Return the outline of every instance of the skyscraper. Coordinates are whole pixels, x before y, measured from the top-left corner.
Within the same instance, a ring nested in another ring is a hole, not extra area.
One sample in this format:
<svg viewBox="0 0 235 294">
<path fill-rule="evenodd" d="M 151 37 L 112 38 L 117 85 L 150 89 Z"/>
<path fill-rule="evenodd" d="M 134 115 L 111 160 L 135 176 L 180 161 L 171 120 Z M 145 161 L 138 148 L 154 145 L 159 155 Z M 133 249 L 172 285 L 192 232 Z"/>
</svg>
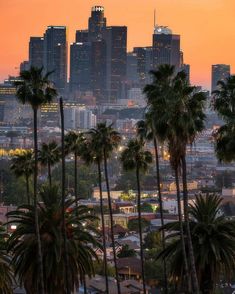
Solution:
<svg viewBox="0 0 235 294">
<path fill-rule="evenodd" d="M 138 84 L 139 78 L 138 80 L 137 63 L 137 54 L 133 52 L 129 52 L 128 54 L 127 52 L 127 81 L 130 85 L 134 85 Z"/>
<path fill-rule="evenodd" d="M 91 43 L 91 86 L 94 96 L 95 96 L 98 103 L 102 102 L 106 102 L 106 98 L 105 100 L 106 94 L 106 44 L 105 40 L 100 39 L 102 40 L 98 40 Z"/>
<path fill-rule="evenodd" d="M 180 68 L 180 58 L 181 60 L 180 53 L 180 35 L 173 34 L 171 30 L 168 27 L 164 26 L 155 26 L 153 37 L 153 64 L 156 69 L 159 65 L 164 64 L 174 65 L 177 72 Z"/>
<path fill-rule="evenodd" d="M 91 16 L 89 19 L 88 25 L 88 29 L 89 41 L 96 41 L 102 39 L 106 28 L 106 19 L 104 16 L 104 7 L 100 6 L 94 6 L 93 8 L 92 6 Z"/>
<path fill-rule="evenodd" d="M 217 65 L 212 65 L 212 80 L 211 91 L 213 91 L 217 89 L 217 82 L 221 80 L 224 81 L 230 76 L 230 65 L 222 64 L 215 64 Z"/>
<path fill-rule="evenodd" d="M 150 82 L 151 81 L 149 73 L 149 71 L 153 69 L 153 48 L 151 47 L 135 47 L 134 49 L 134 53 L 136 53 L 137 57 L 137 69 L 139 81 L 139 84 L 141 88 L 144 87 L 145 84 Z"/>
<path fill-rule="evenodd" d="M 81 42 L 77 43 L 74 43 L 70 45 L 70 89 L 72 92 L 75 91 L 79 91 L 84 92 L 88 90 L 91 90 L 91 44 L 90 42 L 86 42 L 82 43 Z"/>
<path fill-rule="evenodd" d="M 77 30 L 76 33 L 76 39 L 75 37 L 76 43 L 81 43 L 88 42 L 88 30 Z"/>
<path fill-rule="evenodd" d="M 125 80 L 126 80 L 126 66 L 127 44 L 127 26 L 111 26 L 106 28 L 105 36 L 107 60 L 106 64 L 107 68 L 106 73 L 106 83 L 107 97 L 109 102 L 115 102 L 119 99 L 122 98 L 122 94 Z"/>
<path fill-rule="evenodd" d="M 44 60 L 43 60 L 45 71 L 53 71 L 51 78 L 55 85 L 60 91 L 64 91 L 67 81 L 67 47 L 66 30 L 66 26 L 48 26 L 48 27 L 44 35 Z"/>
<path fill-rule="evenodd" d="M 37 67 L 39 68 L 43 66 L 43 55 L 44 45 L 44 41 L 43 37 L 30 37 L 29 48 L 29 65 L 32 66 Z"/>
</svg>

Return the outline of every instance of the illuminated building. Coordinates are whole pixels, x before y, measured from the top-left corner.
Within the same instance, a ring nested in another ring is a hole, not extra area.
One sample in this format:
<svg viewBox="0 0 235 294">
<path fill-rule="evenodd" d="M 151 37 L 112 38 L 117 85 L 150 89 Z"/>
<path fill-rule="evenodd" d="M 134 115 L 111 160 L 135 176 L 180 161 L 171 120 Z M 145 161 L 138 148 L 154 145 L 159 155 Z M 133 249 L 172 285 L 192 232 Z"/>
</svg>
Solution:
<svg viewBox="0 0 235 294">
<path fill-rule="evenodd" d="M 83 43 L 88 42 L 88 30 L 77 30 L 76 33 L 76 38 L 75 36 L 76 43 Z"/>
<path fill-rule="evenodd" d="M 212 65 L 212 80 L 211 91 L 213 91 L 217 89 L 217 85 L 218 81 L 225 81 L 230 75 L 230 65 L 222 64 L 215 64 L 217 65 Z"/>
<path fill-rule="evenodd" d="M 168 27 L 164 26 L 155 26 L 153 37 L 153 62 L 154 68 L 157 68 L 159 65 L 164 64 L 174 65 L 177 72 L 180 68 L 180 35 L 174 34 L 172 32 Z"/>
<path fill-rule="evenodd" d="M 103 40 L 99 40 L 92 42 L 91 49 L 91 89 L 93 93 L 96 98 L 97 103 L 107 102 L 105 98 L 106 92 L 106 42 Z"/>
<path fill-rule="evenodd" d="M 43 65 L 44 39 L 43 37 L 30 37 L 29 48 L 29 65 L 32 66 L 39 68 L 41 68 Z"/>
<path fill-rule="evenodd" d="M 153 48 L 151 47 L 135 47 L 133 51 L 136 54 L 137 58 L 137 64 L 138 82 L 140 87 L 142 88 L 147 84 L 145 83 L 151 82 L 150 78 L 149 71 L 153 69 Z"/>
<path fill-rule="evenodd" d="M 72 92 L 77 91 L 83 92 L 87 91 L 91 89 L 91 44 L 90 42 L 82 43 L 78 42 L 80 43 L 74 43 L 70 45 L 70 89 Z"/>
<path fill-rule="evenodd" d="M 66 26 L 48 26 L 48 27 L 44 35 L 44 57 L 43 62 L 45 71 L 48 72 L 52 71 L 50 78 L 55 84 L 59 91 L 63 91 L 65 89 L 67 81 L 67 45 Z"/>
<path fill-rule="evenodd" d="M 46 104 L 45 104 L 41 106 L 40 111 L 40 126 L 43 127 L 47 126 L 48 127 L 54 127 L 59 125 L 59 107 L 58 102 L 54 102 Z"/>
<path fill-rule="evenodd" d="M 138 79 L 137 64 L 137 54 L 133 52 L 129 52 L 128 54 L 127 52 L 127 82 L 132 85 L 134 84 L 134 85 L 138 83 Z"/>
<path fill-rule="evenodd" d="M 106 73 L 106 90 L 107 90 L 106 94 L 109 102 L 115 102 L 122 97 L 122 88 L 126 79 L 126 66 L 127 44 L 127 26 L 111 26 L 106 28 L 105 38 L 106 44 L 106 57 L 107 59 L 106 64 L 107 68 Z"/>
<path fill-rule="evenodd" d="M 93 8 L 92 6 L 91 17 L 89 18 L 88 27 L 88 31 L 89 41 L 96 41 L 102 39 L 105 32 L 106 26 L 106 19 L 104 16 L 104 7 L 100 6 L 94 6 Z"/>
</svg>

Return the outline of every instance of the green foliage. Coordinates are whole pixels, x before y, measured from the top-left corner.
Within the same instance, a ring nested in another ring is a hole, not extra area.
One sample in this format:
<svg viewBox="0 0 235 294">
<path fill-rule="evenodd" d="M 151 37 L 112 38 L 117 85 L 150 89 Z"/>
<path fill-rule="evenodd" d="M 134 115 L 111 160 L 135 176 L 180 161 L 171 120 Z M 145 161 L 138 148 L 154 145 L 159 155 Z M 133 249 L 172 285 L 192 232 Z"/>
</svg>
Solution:
<svg viewBox="0 0 235 294">
<path fill-rule="evenodd" d="M 151 212 L 149 213 L 154 212 L 154 210 L 151 204 L 146 202 L 144 202 L 141 206 L 141 212 Z"/>
<path fill-rule="evenodd" d="M 93 187 L 98 185 L 98 177 L 96 169 L 92 164 L 92 166 L 88 166 L 80 162 L 78 170 L 78 194 L 79 198 L 91 198 L 92 196 Z M 74 177 L 74 163 L 72 162 L 66 162 L 66 185 L 67 191 L 69 191 L 74 192 L 74 188 L 73 188 L 75 184 Z M 61 177 L 61 168 L 60 164 L 56 166 L 52 172 L 52 176 L 54 180 L 58 183 L 60 183 Z"/>
<path fill-rule="evenodd" d="M 132 231 L 139 232 L 139 230 L 138 219 L 131 219 L 130 221 L 129 219 L 128 226 L 129 231 Z M 143 231 L 145 231 L 150 225 L 150 221 L 147 220 L 143 218 L 141 220 L 141 226 Z"/>
<path fill-rule="evenodd" d="M 94 261 L 94 270 L 95 274 L 96 274 L 104 276 L 105 272 L 104 271 L 104 266 L 102 261 L 98 260 L 99 261 Z M 107 265 L 107 275 L 110 277 L 115 277 L 115 268 L 112 266 L 108 264 Z"/>
<path fill-rule="evenodd" d="M 144 149 L 144 145 L 142 141 L 137 139 L 132 139 L 128 142 L 127 146 L 122 153 L 120 159 L 123 166 L 123 170 L 130 171 L 138 169 L 139 171 L 146 172 L 150 163 L 152 163 L 152 156 L 150 152 Z"/>
<path fill-rule="evenodd" d="M 136 196 L 133 192 L 132 190 L 128 190 L 128 192 L 122 192 L 120 196 L 120 199 L 124 201 L 131 201 L 135 200 Z"/>
<path fill-rule="evenodd" d="M 65 289 L 65 285 L 64 274 L 65 270 L 64 257 L 64 246 L 62 232 L 61 228 L 62 224 L 61 196 L 58 192 L 58 188 L 55 186 L 50 187 L 44 186 L 39 193 L 44 205 L 38 204 L 39 224 L 42 246 L 43 264 L 45 269 L 45 282 L 48 293 L 60 293 L 61 289 Z M 92 223 L 94 218 L 87 207 L 83 206 L 76 207 L 73 200 L 66 199 L 65 206 L 65 216 L 69 265 L 69 286 L 72 291 L 79 282 L 79 273 L 82 277 L 85 273 L 89 275 L 94 274 L 93 259 L 97 257 L 93 249 L 99 245 L 95 239 L 97 235 Z M 15 211 L 7 213 L 11 224 L 17 225 L 17 229 L 13 232 L 8 241 L 8 247 L 12 255 L 12 262 L 15 268 L 15 275 L 17 275 L 21 284 L 31 293 L 36 293 L 36 289 L 39 282 L 39 272 L 37 260 L 34 256 L 37 256 L 37 239 L 35 233 L 35 214 L 34 207 L 30 205 L 25 205 L 20 207 Z"/>
<path fill-rule="evenodd" d="M 195 257 L 195 263 L 199 279 L 200 289 L 204 291 L 211 291 L 207 293 L 214 293 L 213 290 L 222 273 L 228 280 L 235 268 L 235 259 L 234 255 L 235 249 L 235 221 L 227 220 L 224 216 L 219 214 L 220 209 L 221 199 L 218 195 L 210 194 L 204 196 L 200 195 L 196 196 L 196 200 L 195 205 L 190 207 L 190 223 L 194 253 Z M 160 256 L 166 258 L 170 263 L 170 275 L 177 285 L 182 279 L 182 273 L 184 272 L 183 263 L 183 256 L 180 237 L 180 225 L 178 221 L 164 225 L 165 228 L 169 233 L 167 245 L 165 250 L 163 250 Z"/>
<path fill-rule="evenodd" d="M 0 225 L 0 293 L 3 294 L 12 294 L 13 292 L 13 287 L 14 279 L 12 269 L 10 263 L 10 256 L 6 254 L 8 253 L 6 251 L 7 247 L 6 240 L 8 236 L 5 232 L 5 231 L 1 224 Z"/>
<path fill-rule="evenodd" d="M 158 249 L 162 248 L 162 244 L 161 235 L 159 232 L 152 231 L 154 232 L 150 232 L 145 236 L 144 243 L 144 248 L 151 249 Z"/>
<path fill-rule="evenodd" d="M 222 119 L 224 120 L 225 124 L 219 128 L 215 135 L 216 142 L 215 143 L 215 149 L 218 159 L 225 162 L 231 162 L 235 160 L 235 119 L 234 121 L 235 113 L 235 75 L 231 75 L 226 81 L 218 81 L 218 90 L 213 92 L 214 96 L 214 108 Z"/>
<path fill-rule="evenodd" d="M 30 104 L 33 109 L 37 109 L 43 104 L 52 102 L 53 98 L 57 97 L 57 92 L 48 79 L 52 72 L 49 72 L 43 75 L 43 68 L 32 67 L 28 70 L 20 72 L 20 78 L 15 84 L 16 88 L 17 86 L 16 96 L 20 103 L 25 104 Z"/>
<path fill-rule="evenodd" d="M 123 246 L 121 250 L 118 254 L 117 256 L 120 258 L 129 257 L 135 257 L 136 255 L 136 253 L 134 249 L 130 249 L 128 245 L 126 244 L 124 245 Z"/>
</svg>

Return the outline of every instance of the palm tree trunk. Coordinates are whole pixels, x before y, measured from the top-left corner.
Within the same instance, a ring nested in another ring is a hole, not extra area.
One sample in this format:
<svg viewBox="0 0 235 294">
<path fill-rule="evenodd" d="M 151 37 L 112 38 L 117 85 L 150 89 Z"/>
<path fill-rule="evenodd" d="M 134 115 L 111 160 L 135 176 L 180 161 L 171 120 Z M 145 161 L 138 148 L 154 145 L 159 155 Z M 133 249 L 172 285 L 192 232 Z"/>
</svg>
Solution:
<svg viewBox="0 0 235 294">
<path fill-rule="evenodd" d="M 26 173 L 25 177 L 26 183 L 26 192 L 27 200 L 27 204 L 30 205 L 30 201 L 29 188 L 29 177 Z"/>
<path fill-rule="evenodd" d="M 52 186 L 52 182 L 51 171 L 51 165 L 49 161 L 48 162 L 48 174 L 49 186 L 51 187 Z"/>
<path fill-rule="evenodd" d="M 184 233 L 182 216 L 181 207 L 180 188 L 179 182 L 178 167 L 177 167 L 174 169 L 175 173 L 175 178 L 177 194 L 178 213 L 178 215 L 180 226 L 180 235 L 182 246 L 184 263 L 185 277 L 186 280 L 188 293 L 192 292 L 191 291 L 191 286 L 189 270 L 186 252 L 185 241 Z"/>
<path fill-rule="evenodd" d="M 38 167 L 38 147 L 37 126 L 37 108 L 33 108 L 33 113 L 34 119 L 33 117 L 34 123 L 34 154 L 35 158 L 34 167 L 34 200 L 35 220 L 35 225 L 37 241 L 38 249 L 38 258 L 39 278 L 39 293 L 45 294 L 44 293 L 44 279 L 43 266 L 43 262 L 42 251 L 40 234 L 39 223 L 39 219 L 37 205 L 38 201 L 37 194 L 37 187 Z"/>
<path fill-rule="evenodd" d="M 65 274 L 66 294 L 70 294 L 69 277 L 69 270 L 68 259 L 67 240 L 66 228 L 65 211 L 65 155 L 64 136 L 64 119 L 63 104 L 63 100 L 64 99 L 60 98 L 60 105 L 61 125 L 61 137 L 62 165 L 62 228 L 63 234 L 64 252 L 65 272 Z"/>
<path fill-rule="evenodd" d="M 114 237 L 113 224 L 113 220 L 112 205 L 110 191 L 108 175 L 107 164 L 107 158 L 105 148 L 104 150 L 104 163 L 105 177 L 107 190 L 108 198 L 108 202 L 110 218 L 111 226 L 111 237 L 113 252 L 114 260 L 115 272 L 117 284 L 117 290 L 118 294 L 121 294 L 119 276 L 118 277 L 117 259 L 115 247 Z"/>
<path fill-rule="evenodd" d="M 182 169 L 182 177 L 183 185 L 184 205 L 184 214 L 186 225 L 187 238 L 189 254 L 189 258 L 191 266 L 192 282 L 193 288 L 195 292 L 193 293 L 198 294 L 199 294 L 199 287 L 196 269 L 195 265 L 195 261 L 193 247 L 192 243 L 190 227 L 189 222 L 188 203 L 188 199 L 187 180 L 187 169 L 186 164 L 185 155 L 181 157 Z"/>
<path fill-rule="evenodd" d="M 75 197 L 76 203 L 76 207 L 78 207 L 78 198 L 77 183 L 78 185 L 77 181 L 78 183 L 77 174 L 77 152 L 74 152 L 74 178 L 75 176 L 74 181 L 74 187 Z"/>
<path fill-rule="evenodd" d="M 109 294 L 108 274 L 107 271 L 107 257 L 106 244 L 105 227 L 104 217 L 103 204 L 102 186 L 101 168 L 101 165 L 99 159 L 97 163 L 98 169 L 99 182 L 100 200 L 101 220 L 102 224 L 102 235 L 104 258 L 104 269 L 105 277 L 106 289 L 106 293 Z"/>
<path fill-rule="evenodd" d="M 156 170 L 157 186 L 158 190 L 160 211 L 161 224 L 162 228 L 164 225 L 163 206 L 161 190 L 160 174 L 159 161 L 158 149 L 156 137 L 154 137 L 154 142 L 155 156 Z M 168 287 L 167 274 L 166 261 L 164 257 L 163 262 L 163 268 L 164 280 L 165 294 L 168 294 Z M 165 248 L 165 231 L 163 230 L 161 230 L 162 236 L 162 243 L 163 251 Z"/>
<path fill-rule="evenodd" d="M 137 189 L 138 193 L 137 200 L 138 218 L 139 233 L 140 243 L 140 247 L 141 265 L 142 276 L 143 286 L 143 293 L 146 294 L 146 282 L 145 278 L 144 261 L 143 243 L 142 233 L 142 229 L 141 220 L 142 220 L 141 215 L 141 195 L 140 182 L 139 169 L 137 166 L 136 171 Z"/>
</svg>

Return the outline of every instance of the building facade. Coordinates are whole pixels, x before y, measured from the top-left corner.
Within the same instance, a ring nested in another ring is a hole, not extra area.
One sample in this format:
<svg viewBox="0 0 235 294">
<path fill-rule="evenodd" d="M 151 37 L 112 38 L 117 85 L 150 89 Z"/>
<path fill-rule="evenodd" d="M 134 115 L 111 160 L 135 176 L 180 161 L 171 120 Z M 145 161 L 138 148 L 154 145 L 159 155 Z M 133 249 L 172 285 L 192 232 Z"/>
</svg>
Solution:
<svg viewBox="0 0 235 294">
<path fill-rule="evenodd" d="M 64 92 L 67 82 L 67 45 L 66 26 L 48 26 L 48 27 L 44 35 L 44 56 L 43 60 L 44 68 L 46 72 L 52 72 L 51 79 L 60 92 Z"/>
</svg>

